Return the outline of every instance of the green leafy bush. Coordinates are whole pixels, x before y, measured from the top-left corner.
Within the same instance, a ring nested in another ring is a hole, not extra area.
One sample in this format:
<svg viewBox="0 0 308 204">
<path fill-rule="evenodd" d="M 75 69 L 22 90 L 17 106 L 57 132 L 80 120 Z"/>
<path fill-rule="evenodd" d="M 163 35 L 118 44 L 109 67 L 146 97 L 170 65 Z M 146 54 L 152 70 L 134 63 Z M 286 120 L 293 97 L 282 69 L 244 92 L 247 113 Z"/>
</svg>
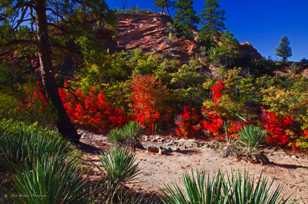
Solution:
<svg viewBox="0 0 308 204">
<path fill-rule="evenodd" d="M 133 145 L 137 143 L 138 141 L 138 137 L 139 137 L 141 132 L 141 128 L 139 124 L 135 122 L 131 121 L 124 126 L 120 128 L 116 128 L 110 131 L 108 135 L 108 138 L 111 142 L 121 144 L 131 144 Z"/>
<path fill-rule="evenodd" d="M 182 188 L 177 185 L 172 186 L 168 185 L 164 191 L 163 203 L 168 204 L 185 204 L 189 203 L 193 204 L 197 203 L 208 204 L 246 204 L 250 203 L 259 204 L 276 204 L 286 203 L 289 201 L 283 199 L 281 193 L 283 188 L 279 187 L 274 187 L 274 183 L 269 181 L 261 175 L 259 178 L 250 178 L 247 172 L 243 173 L 232 174 L 227 176 L 225 176 L 220 172 L 213 177 L 208 176 L 203 172 L 194 172 L 190 175 L 184 175 L 183 180 L 184 187 Z"/>
<path fill-rule="evenodd" d="M 249 151 L 256 149 L 262 144 L 264 143 L 266 134 L 266 131 L 259 127 L 252 125 L 248 125 L 243 128 L 242 128 L 238 134 L 239 134 L 240 142 L 246 147 L 247 147 Z"/>
<path fill-rule="evenodd" d="M 39 127 L 37 123 L 30 125 L 23 122 L 17 122 L 10 120 L 2 119 L 0 122 L 0 161 L 1 165 L 3 165 L 5 169 L 14 172 L 23 169 L 28 166 L 32 166 L 43 157 L 52 158 L 62 158 L 63 160 L 70 154 L 71 150 L 69 143 L 64 140 L 58 132 L 51 130 Z"/>
<path fill-rule="evenodd" d="M 82 179 L 79 171 L 76 164 L 72 161 L 66 161 L 65 163 L 57 158 L 46 158 L 39 161 L 31 168 L 18 173 L 14 181 L 14 194 L 21 195 L 23 196 L 12 196 L 14 203 L 23 203 L 40 204 L 79 203 L 87 203 L 88 195 L 87 186 L 87 182 Z"/>
<path fill-rule="evenodd" d="M 233 67 L 237 62 L 239 58 L 239 45 L 235 38 L 229 33 L 224 33 L 218 40 L 218 42 L 216 42 L 216 45 L 211 47 L 208 52 L 208 56 L 212 63 L 228 67 Z"/>
</svg>

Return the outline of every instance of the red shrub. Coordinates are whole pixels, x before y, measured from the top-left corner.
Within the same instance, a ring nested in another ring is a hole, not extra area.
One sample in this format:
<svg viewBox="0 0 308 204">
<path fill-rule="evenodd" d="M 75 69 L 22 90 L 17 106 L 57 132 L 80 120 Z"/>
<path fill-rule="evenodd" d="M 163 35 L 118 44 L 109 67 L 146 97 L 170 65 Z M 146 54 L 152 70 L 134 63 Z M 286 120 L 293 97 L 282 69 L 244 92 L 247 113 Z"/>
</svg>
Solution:
<svg viewBox="0 0 308 204">
<path fill-rule="evenodd" d="M 64 106 L 69 116 L 74 123 L 80 126 L 92 129 L 99 132 L 104 133 L 108 132 L 110 129 L 124 125 L 128 121 L 125 113 L 122 109 L 113 107 L 107 102 L 103 91 L 97 91 L 93 86 L 87 94 L 83 93 L 82 89 L 77 89 L 70 92 L 64 89 L 59 89 L 59 94 L 64 104 Z"/>
<path fill-rule="evenodd" d="M 176 135 L 180 137 L 184 137 L 186 138 L 199 136 L 201 134 L 200 130 L 201 130 L 199 122 L 200 122 L 201 116 L 198 114 L 196 112 L 194 108 L 189 108 L 188 106 L 184 106 L 183 111 L 177 118 L 175 123 L 177 127 L 176 130 Z"/>
<path fill-rule="evenodd" d="M 216 137 L 219 137 L 223 126 L 224 125 L 224 121 L 223 120 L 217 112 L 213 111 L 203 110 L 203 115 L 205 118 L 201 123 L 203 130 L 207 131 L 211 134 Z"/>
<path fill-rule="evenodd" d="M 222 98 L 222 94 L 221 92 L 224 88 L 224 82 L 221 80 L 217 80 L 215 84 L 211 86 L 212 98 L 212 99 L 215 104 L 219 103 L 221 96 Z"/>
<path fill-rule="evenodd" d="M 132 103 L 133 119 L 141 125 L 142 127 L 147 128 L 153 132 L 157 123 L 160 122 L 162 123 L 170 121 L 170 109 L 167 107 L 166 100 L 168 97 L 168 90 L 160 81 L 156 80 L 154 76 L 150 75 L 138 75 L 133 78 L 132 85 L 132 97 L 131 95 Z"/>
<path fill-rule="evenodd" d="M 286 130 L 289 126 L 293 124 L 294 122 L 291 116 L 287 116 L 283 118 L 279 118 L 277 114 L 275 113 L 264 110 L 262 111 L 261 120 L 263 126 L 267 131 L 268 135 L 266 139 L 267 143 L 273 145 L 277 144 L 280 145 L 286 145 L 289 141 L 289 137 L 286 132 Z"/>
</svg>

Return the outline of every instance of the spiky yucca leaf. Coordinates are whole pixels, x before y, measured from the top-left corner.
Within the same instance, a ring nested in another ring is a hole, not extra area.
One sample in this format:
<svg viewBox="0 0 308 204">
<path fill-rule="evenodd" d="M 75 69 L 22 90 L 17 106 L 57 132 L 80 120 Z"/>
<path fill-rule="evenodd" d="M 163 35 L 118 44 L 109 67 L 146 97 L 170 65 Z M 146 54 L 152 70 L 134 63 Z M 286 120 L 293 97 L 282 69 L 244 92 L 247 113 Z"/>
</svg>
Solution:
<svg viewBox="0 0 308 204">
<path fill-rule="evenodd" d="M 211 178 L 203 172 L 197 172 L 192 172 L 190 175 L 186 174 L 183 177 L 183 188 L 176 185 L 167 185 L 164 191 L 163 203 L 167 204 L 209 204 L 217 204 L 224 203 L 224 179 L 223 175 L 219 172 L 215 177 Z"/>
<path fill-rule="evenodd" d="M 71 150 L 69 143 L 64 140 L 60 135 L 60 134 L 55 131 L 43 128 L 40 127 L 36 124 L 29 125 L 22 122 L 17 122 L 10 120 L 0 120 L 0 162 L 3 167 L 7 170 L 14 172 L 32 164 L 44 156 L 49 157 L 56 157 L 65 159 L 69 154 Z"/>
<path fill-rule="evenodd" d="M 266 133 L 262 128 L 252 125 L 248 125 L 241 129 L 241 131 L 237 134 L 239 134 L 241 143 L 248 148 L 249 151 L 251 151 L 258 148 L 264 141 L 266 134 Z"/>
<path fill-rule="evenodd" d="M 138 167 L 138 163 L 136 163 L 136 159 L 134 154 L 125 149 L 119 148 L 113 148 L 107 153 L 101 156 L 101 163 L 105 171 L 106 171 L 108 180 L 112 182 L 110 183 L 117 184 L 123 182 L 127 182 L 132 180 L 138 175 L 139 171 Z"/>
<path fill-rule="evenodd" d="M 74 203 L 85 203 L 88 197 L 87 184 L 81 177 L 78 169 L 74 160 L 68 161 L 64 164 L 62 160 L 58 160 L 57 158 L 46 158 L 39 160 L 32 168 L 29 168 L 24 171 L 19 173 L 16 177 L 14 181 L 14 185 L 15 195 L 20 195 L 20 197 L 13 197 L 15 203 L 19 203 L 21 204 L 25 203 L 30 204 L 45 204 Z"/>
<path fill-rule="evenodd" d="M 280 204 L 287 203 L 288 199 L 284 200 L 281 195 L 282 191 L 281 186 L 274 187 L 274 182 L 270 181 L 261 174 L 259 178 L 249 177 L 248 172 L 241 173 L 237 171 L 237 173 L 229 175 L 226 181 L 226 185 L 230 191 L 228 198 L 228 203 L 233 204 L 250 204 L 248 203 L 255 204 Z"/>
<path fill-rule="evenodd" d="M 284 200 L 281 195 L 282 190 L 280 186 L 275 188 L 273 182 L 270 182 L 261 175 L 259 179 L 254 179 L 249 177 L 247 172 L 228 175 L 227 178 L 220 172 L 216 174 L 216 176 L 212 177 L 206 176 L 204 172 L 197 172 L 190 175 L 184 175 L 183 180 L 183 187 L 177 186 L 179 185 L 167 186 L 164 192 L 163 202 L 166 204 L 281 204 L 288 203 L 288 199 Z"/>
</svg>

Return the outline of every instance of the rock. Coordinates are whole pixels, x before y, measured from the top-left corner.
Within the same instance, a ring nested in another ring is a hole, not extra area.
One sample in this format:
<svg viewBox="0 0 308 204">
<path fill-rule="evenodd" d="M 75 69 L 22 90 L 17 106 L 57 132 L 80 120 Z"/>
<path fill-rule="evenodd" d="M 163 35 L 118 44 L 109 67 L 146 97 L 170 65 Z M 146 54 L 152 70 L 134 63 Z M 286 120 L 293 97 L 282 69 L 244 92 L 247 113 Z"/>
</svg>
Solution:
<svg viewBox="0 0 308 204">
<path fill-rule="evenodd" d="M 148 146 L 147 149 L 148 152 L 155 153 L 159 153 L 160 152 L 160 148 L 156 146 Z"/>
<path fill-rule="evenodd" d="M 172 153 L 172 149 L 170 148 L 159 147 L 159 154 L 164 155 L 166 155 Z"/>
</svg>

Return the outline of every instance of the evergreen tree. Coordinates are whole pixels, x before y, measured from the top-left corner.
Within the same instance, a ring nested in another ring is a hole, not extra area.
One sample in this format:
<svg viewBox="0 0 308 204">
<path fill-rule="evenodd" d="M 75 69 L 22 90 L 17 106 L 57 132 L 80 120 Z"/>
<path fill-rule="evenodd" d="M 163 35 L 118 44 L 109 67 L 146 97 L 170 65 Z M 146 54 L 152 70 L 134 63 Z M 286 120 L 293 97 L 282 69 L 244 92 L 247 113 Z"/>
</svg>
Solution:
<svg viewBox="0 0 308 204">
<path fill-rule="evenodd" d="M 212 35 L 216 35 L 217 33 L 222 32 L 225 30 L 225 26 L 224 22 L 225 18 L 225 14 L 224 10 L 220 8 L 218 1 L 219 0 L 205 0 L 205 7 L 201 15 L 201 21 L 203 25 L 201 29 L 201 40 L 206 40 L 207 37 L 212 37 Z"/>
<path fill-rule="evenodd" d="M 191 0 L 179 0 L 175 3 L 176 13 L 174 23 L 176 29 L 179 35 L 181 35 L 185 36 L 189 38 L 193 38 L 193 36 L 192 29 L 196 29 L 196 24 L 199 23 L 199 19 L 195 12 L 193 8 L 193 1 Z"/>
<path fill-rule="evenodd" d="M 169 8 L 171 5 L 171 1 L 169 0 L 155 0 L 155 6 L 161 9 L 163 13 L 168 13 L 169 16 Z"/>
<path fill-rule="evenodd" d="M 279 46 L 276 50 L 276 55 L 282 58 L 283 62 L 286 62 L 288 58 L 292 56 L 292 49 L 291 49 L 289 40 L 285 35 L 281 40 Z"/>
<path fill-rule="evenodd" d="M 52 41 L 50 35 L 51 25 L 53 30 L 57 29 L 62 30 L 64 29 L 64 33 L 69 32 L 60 25 L 64 24 L 71 25 L 71 17 L 75 14 L 89 14 L 90 18 L 79 18 L 85 21 L 91 20 L 97 24 L 102 22 L 98 20 L 106 17 L 107 6 L 104 1 L 98 0 L 67 0 L 63 1 L 53 0 L 13 0 L 7 1 L 0 0 L 0 50 L 5 49 L 6 53 L 10 47 L 13 51 L 22 46 L 26 46 L 33 47 L 39 59 L 41 80 L 45 90 L 45 92 L 55 109 L 57 116 L 57 126 L 60 133 L 68 139 L 74 142 L 79 142 L 80 137 L 70 120 L 58 93 L 58 89 L 55 77 L 54 64 L 53 66 Z M 27 35 L 20 35 L 21 30 L 28 30 Z M 73 33 L 77 33 L 75 29 Z M 66 36 L 70 36 L 71 33 Z"/>
</svg>

